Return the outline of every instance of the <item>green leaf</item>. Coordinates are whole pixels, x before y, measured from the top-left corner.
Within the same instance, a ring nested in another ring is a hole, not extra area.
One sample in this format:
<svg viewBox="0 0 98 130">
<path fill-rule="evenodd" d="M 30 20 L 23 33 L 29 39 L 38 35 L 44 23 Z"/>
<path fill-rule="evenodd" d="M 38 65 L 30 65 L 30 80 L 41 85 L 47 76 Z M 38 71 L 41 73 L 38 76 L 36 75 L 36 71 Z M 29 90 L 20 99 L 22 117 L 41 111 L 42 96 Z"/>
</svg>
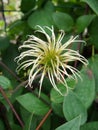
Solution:
<svg viewBox="0 0 98 130">
<path fill-rule="evenodd" d="M 86 68 L 84 67 L 81 71 L 80 77 L 81 75 L 82 80 L 80 79 L 79 78 L 75 88 L 75 91 L 74 91 L 78 97 L 82 102 L 85 107 L 88 108 L 89 108 L 93 101 L 95 97 L 95 81 L 92 70 L 88 68 Z"/>
<path fill-rule="evenodd" d="M 16 40 L 20 40 L 19 41 L 20 44 L 21 39 L 24 40 L 26 39 L 26 36 L 32 32 L 30 26 L 29 28 L 28 24 L 26 20 L 17 20 L 15 21 L 8 26 L 8 32 L 7 32 L 10 38 L 10 39 L 14 39 L 15 40 L 17 35 L 18 38 L 20 38 Z M 15 42 L 19 42 L 18 41 L 15 41 Z M 24 17 L 25 17 L 25 16 L 24 15 Z"/>
<path fill-rule="evenodd" d="M 36 3 L 39 9 L 40 8 L 41 8 L 46 1 L 47 0 L 37 0 Z"/>
<path fill-rule="evenodd" d="M 79 33 L 83 32 L 85 28 L 89 26 L 92 21 L 95 17 L 95 15 L 83 15 L 79 17 L 78 18 L 76 22 L 76 25 L 77 33 Z"/>
<path fill-rule="evenodd" d="M 55 103 L 62 103 L 64 98 L 62 95 L 60 95 L 54 88 L 52 89 L 50 95 L 51 93 L 50 97 L 51 95 L 51 101 Z M 64 85 L 60 83 L 58 84 L 57 85 L 58 89 L 63 93 L 66 93 L 66 89 Z"/>
<path fill-rule="evenodd" d="M 42 129 L 44 130 L 48 129 L 46 130 L 51 130 L 51 116 L 49 116 L 42 126 Z"/>
<path fill-rule="evenodd" d="M 32 13 L 32 14 L 28 19 L 28 24 L 31 28 L 35 28 L 36 25 L 45 26 L 49 26 L 53 25 L 53 22 L 50 12 L 46 11 L 42 9 L 43 10 L 37 10 L 36 12 Z"/>
<path fill-rule="evenodd" d="M 65 31 L 66 31 L 66 32 L 71 30 L 73 26 L 73 21 L 72 17 L 68 14 L 60 12 L 56 12 L 54 13 L 53 14 L 53 19 L 55 24 L 58 28 L 58 29 L 62 30 L 61 29 Z"/>
<path fill-rule="evenodd" d="M 44 77 L 43 82 L 43 89 L 46 94 L 49 94 L 52 88 L 53 88 L 50 82 L 48 77 Z"/>
<path fill-rule="evenodd" d="M 81 101 L 74 92 L 70 91 L 69 91 L 68 95 L 64 97 L 63 108 L 64 115 L 67 120 L 68 121 L 69 121 L 78 116 L 82 117 L 81 118 L 81 124 L 80 122 L 81 125 L 84 124 L 87 118 L 87 113 L 86 109 Z"/>
<path fill-rule="evenodd" d="M 32 9 L 34 8 L 36 1 L 37 0 L 22 0 L 21 2 L 21 6 L 20 7 L 22 12 L 26 13 Z"/>
<path fill-rule="evenodd" d="M 90 40 L 89 42 L 94 45 L 97 50 L 98 48 L 98 34 L 97 36 L 98 32 L 98 17 L 96 17 L 93 21 L 89 29 L 90 37 L 89 41 Z"/>
<path fill-rule="evenodd" d="M 80 123 L 81 117 L 79 116 L 66 123 L 62 125 L 55 129 L 58 130 L 81 130 L 79 129 L 80 127 Z"/>
<path fill-rule="evenodd" d="M 80 127 L 82 128 L 79 130 L 98 130 L 98 122 L 97 121 L 95 122 L 91 122 L 87 123 Z"/>
<path fill-rule="evenodd" d="M 35 130 L 37 126 L 38 121 L 36 120 L 38 120 L 38 116 L 34 115 L 34 114 L 29 112 L 24 108 L 21 106 L 20 105 L 20 110 L 22 119 L 24 123 L 24 129 L 22 130 Z M 28 117 L 28 118 L 27 119 L 27 117 Z"/>
<path fill-rule="evenodd" d="M 31 114 L 27 120 L 25 126 L 23 130 L 30 130 L 31 125 L 33 116 L 33 114 Z M 33 123 L 34 125 L 34 122 Z"/>
<path fill-rule="evenodd" d="M 9 39 L 8 37 L 1 37 L 0 35 L 0 51 L 2 51 L 8 48 L 9 44 L 10 44 Z"/>
<path fill-rule="evenodd" d="M 51 13 L 53 13 L 55 10 L 55 8 L 52 2 L 50 1 L 48 1 L 45 5 L 44 9 L 46 10 L 44 11 L 47 11 Z"/>
<path fill-rule="evenodd" d="M 2 120 L 0 118 L 0 130 L 5 130 L 4 124 Z"/>
<path fill-rule="evenodd" d="M 51 101 L 55 103 L 62 103 L 64 99 L 64 98 L 65 97 L 60 94 L 54 89 L 52 89 L 50 94 L 51 98 Z M 75 80 L 67 78 L 66 80 L 68 85 L 71 89 L 75 87 L 76 83 Z M 65 94 L 66 94 L 66 88 L 63 84 L 59 83 L 58 82 L 57 86 L 62 93 Z"/>
<path fill-rule="evenodd" d="M 97 73 L 98 65 L 98 55 L 94 55 L 96 56 L 90 58 L 89 61 L 89 65 L 91 68 L 93 72 L 95 81 L 95 91 L 97 95 L 98 91 L 98 71 Z M 89 95 L 89 97 L 90 97 L 90 96 Z"/>
<path fill-rule="evenodd" d="M 12 124 L 11 128 L 12 126 L 12 130 L 22 130 L 22 129 L 19 125 L 13 124 Z"/>
<path fill-rule="evenodd" d="M 54 103 L 52 103 L 52 108 L 55 114 L 56 114 L 61 117 L 64 117 L 62 109 L 62 104 Z"/>
<path fill-rule="evenodd" d="M 7 66 L 8 67 L 9 67 L 14 73 L 17 66 L 16 62 L 14 62 L 14 58 L 19 54 L 17 47 L 17 45 L 11 44 L 10 45 L 7 49 L 2 55 L 2 60 Z M 4 72 L 5 76 L 7 73 L 7 77 L 11 77 L 10 74 L 11 73 L 9 73 L 4 69 L 6 68 L 2 68 Z"/>
<path fill-rule="evenodd" d="M 10 80 L 6 77 L 1 75 L 0 78 L 0 85 L 4 90 L 9 89 L 13 88 L 12 87 Z"/>
<path fill-rule="evenodd" d="M 30 93 L 29 93 L 22 95 L 16 98 L 19 103 L 28 111 L 34 114 L 39 115 L 44 115 L 49 111 L 49 107 L 43 102 L 39 99 L 41 98 L 39 98 L 34 95 Z"/>
<path fill-rule="evenodd" d="M 98 15 L 98 0 L 80 0 L 88 4 L 93 11 Z"/>
</svg>

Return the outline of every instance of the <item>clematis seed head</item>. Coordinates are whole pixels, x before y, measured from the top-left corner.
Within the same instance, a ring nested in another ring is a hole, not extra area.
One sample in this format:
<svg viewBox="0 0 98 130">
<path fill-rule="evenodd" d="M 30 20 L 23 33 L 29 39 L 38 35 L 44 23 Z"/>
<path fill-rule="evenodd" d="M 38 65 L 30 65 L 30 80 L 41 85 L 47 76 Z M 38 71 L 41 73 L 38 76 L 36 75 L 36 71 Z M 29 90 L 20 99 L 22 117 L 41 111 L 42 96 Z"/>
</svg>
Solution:
<svg viewBox="0 0 98 130">
<path fill-rule="evenodd" d="M 74 67 L 69 64 L 70 62 L 77 61 L 81 62 L 82 64 L 87 66 L 88 62 L 86 58 L 79 54 L 79 52 L 68 48 L 69 46 L 70 45 L 75 42 L 85 42 L 82 40 L 77 40 L 77 37 L 75 37 L 71 36 L 69 40 L 66 42 L 62 44 L 62 41 L 64 37 L 65 36 L 64 31 L 61 31 L 59 36 L 57 37 L 56 37 L 53 26 L 50 28 L 46 26 L 45 29 L 40 26 L 38 26 L 39 29 L 35 32 L 38 32 L 44 35 L 46 39 L 47 40 L 42 40 L 42 39 L 37 37 L 34 35 L 30 35 L 28 39 L 19 47 L 20 50 L 24 50 L 20 53 L 20 55 L 15 58 L 17 60 L 18 66 L 16 70 L 17 70 L 18 73 L 21 69 L 26 69 L 30 68 L 28 79 L 28 84 L 31 88 L 34 80 L 38 74 L 41 74 L 40 80 L 39 83 L 40 83 L 39 90 L 39 96 L 40 94 L 44 77 L 47 75 L 51 83 L 55 90 L 59 92 L 62 96 L 63 95 L 62 93 L 57 86 L 57 82 L 59 82 L 63 84 L 66 88 L 66 89 L 68 93 L 68 87 L 65 76 L 74 80 L 77 81 L 78 77 L 80 77 L 80 72 Z M 44 30 L 47 29 L 51 34 L 51 36 Z"/>
</svg>

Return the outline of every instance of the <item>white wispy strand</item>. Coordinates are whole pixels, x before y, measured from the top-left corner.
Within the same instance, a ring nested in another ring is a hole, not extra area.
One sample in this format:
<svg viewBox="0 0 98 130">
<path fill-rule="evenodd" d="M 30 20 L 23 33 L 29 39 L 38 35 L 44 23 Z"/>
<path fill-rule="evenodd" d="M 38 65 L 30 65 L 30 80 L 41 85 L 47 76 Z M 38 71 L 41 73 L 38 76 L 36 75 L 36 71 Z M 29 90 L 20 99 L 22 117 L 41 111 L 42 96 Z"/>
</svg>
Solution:
<svg viewBox="0 0 98 130">
<path fill-rule="evenodd" d="M 19 56 L 14 59 L 17 61 L 18 66 L 16 70 L 17 70 L 18 73 L 21 69 L 29 69 L 30 66 L 30 71 L 28 79 L 28 84 L 31 88 L 32 86 L 32 84 L 36 76 L 40 73 L 41 75 L 39 83 L 40 83 L 39 90 L 39 96 L 41 91 L 43 81 L 46 74 L 47 74 L 50 81 L 55 90 L 59 92 L 61 95 L 65 95 L 58 89 L 57 84 L 58 81 L 63 84 L 66 88 L 66 94 L 67 94 L 69 86 L 68 86 L 65 78 L 63 77 L 65 76 L 69 78 L 71 78 L 76 81 L 78 80 L 78 77 L 81 78 L 79 70 L 70 65 L 69 66 L 69 62 L 78 61 L 85 65 L 89 64 L 88 63 L 87 59 L 85 59 L 81 54 L 80 56 L 79 52 L 68 48 L 70 44 L 77 42 L 84 42 L 85 44 L 85 41 L 81 40 L 77 40 L 77 36 L 75 37 L 71 36 L 69 40 L 63 44 L 62 43 L 63 37 L 64 39 L 65 34 L 63 30 L 61 31 L 59 36 L 57 39 L 56 37 L 53 26 L 50 28 L 46 26 L 44 30 L 41 26 L 36 26 L 39 28 L 36 32 L 42 33 L 45 37 L 46 37 L 47 41 L 45 41 L 33 35 L 29 35 L 29 36 L 28 40 L 23 43 L 24 44 L 19 47 L 20 52 L 23 49 L 25 49 Z M 51 32 L 51 37 L 45 30 L 45 29 L 47 30 Z"/>
</svg>

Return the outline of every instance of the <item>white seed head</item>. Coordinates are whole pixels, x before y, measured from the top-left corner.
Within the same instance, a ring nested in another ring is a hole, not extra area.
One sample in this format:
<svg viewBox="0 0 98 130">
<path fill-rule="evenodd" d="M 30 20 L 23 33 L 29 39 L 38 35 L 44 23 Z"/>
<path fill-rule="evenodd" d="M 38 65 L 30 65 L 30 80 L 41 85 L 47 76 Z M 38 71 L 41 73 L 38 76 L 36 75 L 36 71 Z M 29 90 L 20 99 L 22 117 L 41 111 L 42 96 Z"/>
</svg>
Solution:
<svg viewBox="0 0 98 130">
<path fill-rule="evenodd" d="M 81 54 L 80 56 L 79 52 L 68 48 L 70 44 L 71 44 L 74 42 L 85 42 L 82 40 L 77 40 L 77 37 L 75 37 L 71 36 L 69 40 L 63 44 L 62 43 L 62 39 L 63 39 L 65 34 L 64 31 L 61 31 L 59 36 L 57 39 L 54 31 L 54 27 L 50 28 L 46 26 L 45 29 L 46 29 L 51 32 L 51 37 L 42 27 L 38 26 L 39 29 L 35 32 L 43 33 L 46 38 L 46 41 L 43 40 L 33 35 L 30 35 L 27 41 L 24 42 L 23 45 L 20 46 L 19 49 L 23 49 L 26 51 L 21 52 L 21 54 L 17 57 L 16 58 L 18 64 L 17 71 L 20 71 L 21 69 L 25 69 L 30 67 L 30 71 L 28 79 L 28 84 L 31 88 L 32 87 L 32 83 L 37 75 L 40 73 L 41 75 L 40 82 L 39 80 L 40 85 L 39 94 L 40 94 L 42 86 L 43 80 L 46 74 L 47 74 L 50 81 L 55 90 L 59 92 L 62 96 L 63 95 L 61 91 L 58 88 L 56 84 L 57 80 L 58 81 L 64 85 L 66 88 L 68 93 L 68 86 L 65 78 L 63 77 L 66 76 L 69 78 L 72 78 L 77 81 L 77 77 L 80 77 L 80 72 L 75 68 L 68 63 L 76 60 L 81 62 L 82 64 L 87 65 L 88 63 L 87 59 L 85 59 Z"/>
</svg>

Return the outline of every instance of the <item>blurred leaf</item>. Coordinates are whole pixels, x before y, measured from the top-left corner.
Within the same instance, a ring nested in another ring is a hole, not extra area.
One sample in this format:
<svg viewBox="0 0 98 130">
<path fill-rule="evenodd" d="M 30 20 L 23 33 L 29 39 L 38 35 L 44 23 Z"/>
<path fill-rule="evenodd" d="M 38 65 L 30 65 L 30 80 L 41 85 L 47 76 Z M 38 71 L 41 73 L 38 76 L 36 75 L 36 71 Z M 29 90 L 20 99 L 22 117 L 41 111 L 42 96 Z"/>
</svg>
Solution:
<svg viewBox="0 0 98 130">
<path fill-rule="evenodd" d="M 21 10 L 23 13 L 27 13 L 29 11 L 34 8 L 36 1 L 37 0 L 22 0 L 21 3 L 21 7 L 20 5 Z"/>
<path fill-rule="evenodd" d="M 22 106 L 20 106 L 20 111 L 22 119 L 24 123 L 24 129 L 22 130 L 35 130 L 38 122 L 38 118 L 39 120 L 38 116 L 37 116 L 32 113 L 31 113 L 28 111 Z M 28 118 L 27 119 L 27 117 L 28 117 Z"/>
<path fill-rule="evenodd" d="M 56 114 L 61 117 L 64 117 L 62 109 L 62 104 L 54 103 L 52 103 L 52 106 L 53 110 L 55 113 Z"/>
<path fill-rule="evenodd" d="M 13 117 L 14 119 L 14 117 L 13 113 L 11 109 L 8 109 L 7 113 L 6 114 L 8 121 L 9 119 L 9 124 L 14 124 Z"/>
<path fill-rule="evenodd" d="M 56 90 L 52 88 L 50 95 L 51 95 L 51 101 L 55 103 L 62 103 L 64 99 L 64 96 L 63 96 L 56 91 Z M 68 85 L 71 89 L 75 87 L 76 83 L 75 80 L 67 78 L 66 80 Z M 66 94 L 66 88 L 63 84 L 59 83 L 58 82 L 57 86 L 63 94 Z"/>
<path fill-rule="evenodd" d="M 50 95 L 51 93 L 51 101 L 55 103 L 62 103 L 64 99 L 64 97 L 60 94 L 53 88 L 52 89 Z M 63 84 L 59 83 L 60 84 L 57 84 L 58 89 L 63 93 L 66 93 L 66 88 Z"/>
<path fill-rule="evenodd" d="M 46 130 L 51 130 L 51 116 L 49 116 L 42 126 L 42 129 L 44 130 L 48 129 Z"/>
<path fill-rule="evenodd" d="M 81 75 L 80 75 L 82 79 L 82 82 L 81 79 L 78 79 L 78 81 L 75 88 L 75 91 L 74 91 L 78 97 L 82 102 L 85 107 L 88 108 L 89 108 L 93 101 L 95 97 L 95 81 L 92 70 L 88 68 L 86 68 L 84 67 L 81 71 Z"/>
<path fill-rule="evenodd" d="M 48 104 L 50 104 L 51 103 L 49 97 L 44 93 L 42 91 L 40 95 L 41 99 L 42 99 Z M 39 94 L 38 92 L 37 94 Z"/>
<path fill-rule="evenodd" d="M 76 27 L 77 33 L 79 33 L 83 32 L 85 28 L 89 26 L 89 25 L 95 17 L 95 15 L 83 15 L 79 17 L 78 18 L 76 22 Z"/>
<path fill-rule="evenodd" d="M 30 93 L 26 93 L 26 94 L 20 96 L 16 98 L 19 103 L 28 111 L 34 114 L 38 115 L 42 115 L 46 114 L 49 110 L 49 108 L 45 103 L 40 100 L 40 98 L 38 98 L 34 95 Z"/>
<path fill-rule="evenodd" d="M 52 17 L 52 14 L 54 10 L 54 7 L 52 3 L 50 2 L 46 3 L 46 4 L 43 9 L 38 10 L 31 14 L 28 19 L 28 24 L 31 28 L 35 28 L 36 25 L 45 26 L 49 26 L 49 27 L 53 25 L 54 25 Z"/>
<path fill-rule="evenodd" d="M 5 29 L 4 28 L 4 22 L 1 18 L 0 20 L 0 34 L 2 31 L 1 30 Z"/>
<path fill-rule="evenodd" d="M 66 123 L 62 125 L 55 129 L 58 130 L 81 130 L 79 129 L 80 127 L 80 123 L 81 117 L 79 116 Z"/>
<path fill-rule="evenodd" d="M 63 108 L 64 115 L 67 120 L 68 121 L 69 121 L 78 116 L 82 117 L 81 118 L 81 124 L 80 122 L 81 125 L 85 123 L 87 119 L 87 113 L 86 109 L 83 104 L 74 92 L 70 91 L 69 91 L 68 95 L 64 97 Z"/>
<path fill-rule="evenodd" d="M 19 54 L 18 50 L 17 45 L 11 44 L 10 45 L 6 51 L 2 54 L 2 60 L 6 65 L 8 67 L 14 72 L 15 72 L 15 70 L 17 66 L 18 65 L 14 62 L 14 58 Z M 7 74 L 7 77 L 10 76 L 10 73 L 5 70 L 5 68 L 2 68 L 3 71 L 6 76 Z"/>
<path fill-rule="evenodd" d="M 49 13 L 44 10 L 40 10 L 35 12 L 28 18 L 28 23 L 31 28 L 35 28 L 36 25 L 45 26 L 49 26 L 53 25 L 53 22 L 51 21 L 53 21 L 51 17 L 51 13 L 50 15 L 47 14 Z M 44 17 L 43 18 L 43 16 L 44 16 Z"/>
<path fill-rule="evenodd" d="M 12 130 L 22 130 L 22 129 L 19 125 L 13 124 L 12 125 Z"/>
<path fill-rule="evenodd" d="M 56 10 L 55 9 L 54 5 L 51 1 L 47 1 L 47 3 L 46 3 L 44 8 L 45 10 L 46 11 L 52 13 Z"/>
<path fill-rule="evenodd" d="M 53 13 L 53 19 L 55 24 L 58 28 L 58 29 L 62 30 L 61 29 L 65 31 L 70 31 L 72 29 L 73 25 L 73 21 L 72 17 L 68 14 L 60 12 L 57 12 Z"/>
<path fill-rule="evenodd" d="M 46 94 L 49 94 L 51 90 L 51 88 L 53 88 L 48 78 L 49 77 L 44 77 L 43 84 L 43 89 Z"/>
<path fill-rule="evenodd" d="M 97 91 L 95 91 L 97 95 L 98 91 L 98 71 L 97 73 L 98 65 L 98 55 L 94 55 L 96 56 L 90 58 L 89 61 L 89 65 L 91 68 L 93 72 L 95 80 L 95 90 Z M 90 97 L 90 96 L 89 95 L 89 97 Z"/>
<path fill-rule="evenodd" d="M 80 0 L 88 4 L 93 11 L 98 15 L 98 0 Z"/>
<path fill-rule="evenodd" d="M 75 0 L 69 0 L 66 2 L 63 0 L 61 3 L 61 0 L 59 0 L 59 2 L 57 6 L 56 7 L 57 11 L 61 12 L 65 12 L 69 14 L 74 18 L 79 17 L 77 16 L 83 15 L 85 10 L 85 6 L 83 5 L 79 2 Z"/>
<path fill-rule="evenodd" d="M 14 39 L 14 40 L 16 43 L 18 39 L 20 44 L 21 38 L 22 40 L 26 39 L 26 35 L 31 34 L 31 30 L 32 31 L 28 25 L 27 21 L 26 20 L 22 21 L 24 20 L 17 20 L 15 21 L 8 26 L 8 30 L 7 31 L 9 32 L 7 32 L 10 38 L 10 39 Z M 17 38 L 17 39 L 16 40 L 16 38 Z"/>
<path fill-rule="evenodd" d="M 4 124 L 2 120 L 0 118 L 0 130 L 5 130 Z"/>
<path fill-rule="evenodd" d="M 1 37 L 0 35 L 0 51 L 6 50 L 8 48 L 9 44 L 10 44 L 9 39 L 8 37 Z"/>
<path fill-rule="evenodd" d="M 98 17 L 96 17 L 93 21 L 91 25 L 90 26 L 89 32 L 90 34 L 90 43 L 94 45 L 97 50 L 98 48 L 98 34 L 97 36 L 98 32 Z"/>
<path fill-rule="evenodd" d="M 62 119 L 63 119 L 63 124 L 65 120 L 65 118 L 61 118 L 62 117 L 57 116 L 54 112 L 52 112 L 51 117 L 51 126 L 52 130 L 54 130 L 59 126 L 61 125 L 62 121 Z"/>
<path fill-rule="evenodd" d="M 97 121 L 95 122 L 91 122 L 87 123 L 80 127 L 82 128 L 79 130 L 98 130 L 98 122 Z"/>
<path fill-rule="evenodd" d="M 46 1 L 47 0 L 37 0 L 36 3 L 39 9 L 40 8 L 41 8 Z"/>
<path fill-rule="evenodd" d="M 31 114 L 27 120 L 25 126 L 23 130 L 32 130 L 30 128 L 31 126 L 33 114 Z M 34 123 L 34 122 L 33 121 L 33 123 Z"/>
<path fill-rule="evenodd" d="M 9 79 L 7 77 L 3 76 L 0 75 L 0 85 L 4 90 L 9 89 L 13 88 L 12 87 L 11 83 Z"/>
</svg>

